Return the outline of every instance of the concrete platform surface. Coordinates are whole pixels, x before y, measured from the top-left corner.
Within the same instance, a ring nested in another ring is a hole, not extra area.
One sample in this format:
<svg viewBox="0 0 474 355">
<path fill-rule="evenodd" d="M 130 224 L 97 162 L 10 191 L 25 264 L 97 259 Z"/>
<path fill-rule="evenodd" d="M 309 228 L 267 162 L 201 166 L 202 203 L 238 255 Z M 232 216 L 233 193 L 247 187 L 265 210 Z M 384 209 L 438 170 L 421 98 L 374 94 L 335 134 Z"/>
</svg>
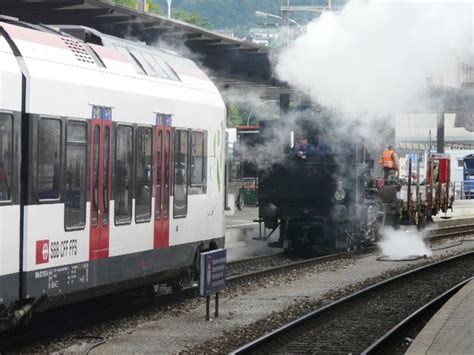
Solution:
<svg viewBox="0 0 474 355">
<path fill-rule="evenodd" d="M 421 354 L 428 354 L 432 355 L 439 354 L 474 354 L 474 280 L 472 280 L 455 294 L 435 315 L 426 325 L 416 338 L 408 350 L 406 354 L 416 355 Z"/>
<path fill-rule="evenodd" d="M 233 215 L 226 215 L 226 228 L 231 227 L 235 227 L 244 226 L 252 224 L 254 225 L 258 225 L 258 222 L 252 222 L 258 218 L 258 207 L 244 207 L 242 211 L 236 210 Z"/>
<path fill-rule="evenodd" d="M 236 210 L 233 215 L 226 215 L 226 227 L 225 234 L 227 253 L 227 260 L 231 261 L 243 259 L 250 257 L 273 253 L 278 251 L 278 249 L 267 248 L 267 241 L 257 240 L 253 239 L 259 237 L 259 222 L 252 222 L 258 218 L 258 207 L 243 207 L 245 208 L 241 211 Z M 279 233 L 275 233 L 271 238 L 278 238 Z"/>
<path fill-rule="evenodd" d="M 452 212 L 449 210 L 446 215 L 451 218 L 456 219 L 461 219 L 465 218 L 474 217 L 474 199 L 470 200 L 455 200 L 453 204 L 453 210 Z M 441 213 L 433 218 L 436 221 L 442 219 L 440 218 L 445 216 L 445 214 L 443 213 Z"/>
</svg>

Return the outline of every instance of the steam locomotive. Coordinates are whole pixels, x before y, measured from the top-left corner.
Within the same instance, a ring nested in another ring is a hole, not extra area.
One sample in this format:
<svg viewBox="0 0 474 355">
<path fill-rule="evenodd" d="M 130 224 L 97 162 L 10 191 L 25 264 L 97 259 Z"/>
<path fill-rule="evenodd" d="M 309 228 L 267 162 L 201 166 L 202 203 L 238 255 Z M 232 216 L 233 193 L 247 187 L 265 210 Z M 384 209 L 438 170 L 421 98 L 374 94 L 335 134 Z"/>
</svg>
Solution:
<svg viewBox="0 0 474 355">
<path fill-rule="evenodd" d="M 449 158 L 442 154 L 432 153 L 428 155 L 425 183 L 411 178 L 420 174 L 420 159 L 416 164 L 410 159 L 408 181 L 404 183 L 398 178 L 385 180 L 374 177 L 374 161 L 362 138 L 353 133 L 357 130 L 347 126 L 342 131 L 331 117 L 317 117 L 313 114 L 304 113 L 304 118 L 300 117 L 290 124 L 286 122 L 263 122 L 260 127 L 260 143 L 264 153 L 271 150 L 268 161 L 260 164 L 259 175 L 259 222 L 265 226 L 259 239 L 269 241 L 275 232 L 280 233 L 276 241 L 268 242 L 269 246 L 302 253 L 321 253 L 353 249 L 372 244 L 380 237 L 382 229 L 386 226 L 397 228 L 401 225 L 414 225 L 421 229 L 431 221 L 434 215 L 452 210 L 454 197 L 450 192 L 450 169 Z M 316 154 L 305 156 L 300 154 L 296 137 L 303 135 L 308 142 L 316 147 Z"/>
<path fill-rule="evenodd" d="M 260 238 L 267 240 L 276 232 L 280 232 L 277 241 L 269 242 L 269 246 L 282 248 L 300 253 L 353 249 L 374 242 L 384 221 L 383 209 L 379 202 L 376 189 L 368 182 L 373 180 L 371 173 L 373 162 L 361 139 L 345 137 L 336 144 L 328 133 L 332 131 L 330 123 L 316 124 L 322 120 L 314 117 L 298 118 L 292 125 L 282 122 L 262 122 L 260 129 L 260 143 L 264 146 L 271 142 L 275 150 L 281 149 L 281 157 L 268 162 L 259 171 L 259 221 L 266 227 L 259 230 L 272 230 L 268 235 L 261 235 Z M 316 154 L 302 157 L 297 150 L 297 137 L 303 135 L 316 149 Z"/>
</svg>

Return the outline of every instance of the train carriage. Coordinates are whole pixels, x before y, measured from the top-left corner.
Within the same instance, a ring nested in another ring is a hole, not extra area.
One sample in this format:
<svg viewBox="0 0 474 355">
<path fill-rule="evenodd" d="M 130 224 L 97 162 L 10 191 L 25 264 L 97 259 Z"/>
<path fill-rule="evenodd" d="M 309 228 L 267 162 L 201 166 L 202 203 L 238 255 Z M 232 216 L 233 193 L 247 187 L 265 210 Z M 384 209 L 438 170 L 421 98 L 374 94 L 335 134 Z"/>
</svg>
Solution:
<svg viewBox="0 0 474 355">
<path fill-rule="evenodd" d="M 0 318 L 9 319 L 9 324 L 17 322 L 13 310 L 27 311 L 33 306 L 45 308 L 68 296 L 68 300 L 123 288 L 161 282 L 176 283 L 196 268 L 199 251 L 224 246 L 223 199 L 223 170 L 225 106 L 217 89 L 205 74 L 192 61 L 170 52 L 111 37 L 87 28 L 70 26 L 58 27 L 35 26 L 12 20 L 4 20 L 0 25 L 1 90 L 0 95 L 0 157 L 6 181 L 0 184 L 0 304 Z"/>
</svg>

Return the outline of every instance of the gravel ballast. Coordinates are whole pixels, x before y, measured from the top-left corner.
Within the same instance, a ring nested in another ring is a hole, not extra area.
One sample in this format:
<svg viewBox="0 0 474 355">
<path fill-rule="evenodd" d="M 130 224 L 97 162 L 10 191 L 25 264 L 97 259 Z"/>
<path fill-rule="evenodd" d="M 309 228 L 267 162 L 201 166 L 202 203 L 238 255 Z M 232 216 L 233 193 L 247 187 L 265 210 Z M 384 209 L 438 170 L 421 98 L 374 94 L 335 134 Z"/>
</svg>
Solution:
<svg viewBox="0 0 474 355">
<path fill-rule="evenodd" d="M 220 317 L 209 322 L 205 322 L 205 300 L 195 300 L 181 305 L 178 312 L 162 312 L 158 318 L 151 315 L 142 316 L 142 322 L 134 318 L 132 327 L 114 327 L 113 331 L 107 331 L 107 324 L 99 329 L 90 329 L 96 335 L 102 335 L 108 338 L 106 343 L 95 349 L 90 353 L 167 353 L 190 352 L 209 352 L 224 353 L 232 349 L 313 309 L 378 281 L 384 278 L 435 260 L 474 249 L 474 243 L 466 243 L 460 246 L 434 253 L 433 257 L 416 261 L 392 263 L 376 261 L 376 254 L 360 256 L 353 259 L 338 260 L 272 277 L 264 281 L 254 281 L 236 288 L 232 288 L 223 293 L 220 302 Z M 84 347 L 76 346 L 63 348 L 61 352 L 73 352 L 82 351 Z M 451 240 L 444 244 L 453 244 Z"/>
</svg>

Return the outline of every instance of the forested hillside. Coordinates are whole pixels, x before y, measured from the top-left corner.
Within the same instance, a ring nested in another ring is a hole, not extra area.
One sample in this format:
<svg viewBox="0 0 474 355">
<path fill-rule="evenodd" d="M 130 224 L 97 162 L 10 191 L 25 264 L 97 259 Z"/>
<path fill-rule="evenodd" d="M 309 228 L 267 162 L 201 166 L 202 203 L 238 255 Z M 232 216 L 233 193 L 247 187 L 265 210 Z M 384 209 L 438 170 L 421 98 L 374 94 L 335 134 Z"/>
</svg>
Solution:
<svg viewBox="0 0 474 355">
<path fill-rule="evenodd" d="M 217 29 L 245 29 L 256 25 L 266 21 L 270 22 L 273 20 L 266 20 L 255 16 L 255 11 L 261 11 L 279 15 L 280 11 L 281 0 L 173 0 L 172 5 L 173 10 L 181 9 L 198 13 L 210 22 L 212 28 Z M 291 5 L 316 5 L 327 4 L 327 0 L 291 0 Z M 315 13 L 295 13 L 291 15 L 295 20 L 304 22 L 314 17 Z M 154 2 L 159 4 L 162 9 L 166 12 L 167 6 L 166 0 L 154 0 Z"/>
</svg>

